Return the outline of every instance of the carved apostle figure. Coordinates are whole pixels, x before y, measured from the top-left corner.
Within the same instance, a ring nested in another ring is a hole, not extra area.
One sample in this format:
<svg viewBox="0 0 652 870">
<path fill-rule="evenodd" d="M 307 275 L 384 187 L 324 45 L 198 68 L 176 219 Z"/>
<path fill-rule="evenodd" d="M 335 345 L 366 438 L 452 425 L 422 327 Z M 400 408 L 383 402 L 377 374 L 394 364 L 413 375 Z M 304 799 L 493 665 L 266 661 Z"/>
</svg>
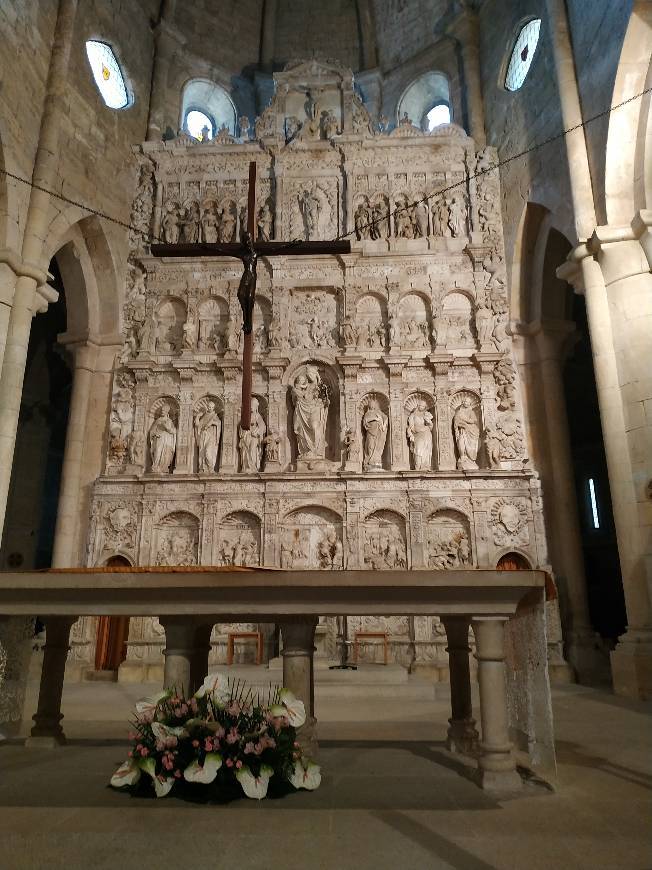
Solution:
<svg viewBox="0 0 652 870">
<path fill-rule="evenodd" d="M 187 210 L 186 215 L 182 223 L 182 241 L 189 243 L 199 243 L 201 222 L 200 208 L 198 202 L 193 201 Z"/>
<path fill-rule="evenodd" d="M 151 460 L 151 471 L 158 473 L 169 473 L 175 455 L 177 435 L 177 430 L 174 422 L 170 417 L 170 406 L 165 402 L 160 409 L 159 415 L 154 421 L 149 431 L 149 441 Z"/>
<path fill-rule="evenodd" d="M 320 209 L 321 208 L 319 198 L 309 190 L 305 189 L 299 199 L 299 208 L 304 222 L 305 236 L 307 240 L 314 240 L 317 236 L 319 227 Z"/>
<path fill-rule="evenodd" d="M 466 223 L 467 213 L 466 204 L 462 195 L 458 194 L 453 196 L 450 202 L 449 208 L 448 225 L 454 239 L 465 235 L 466 231 Z"/>
<path fill-rule="evenodd" d="M 196 344 L 197 332 L 197 326 L 193 318 L 189 315 L 182 327 L 182 348 L 185 350 L 194 350 Z"/>
<path fill-rule="evenodd" d="M 221 431 L 221 423 L 214 401 L 208 401 L 204 407 L 197 410 L 194 416 L 194 426 L 195 438 L 198 449 L 198 471 L 211 473 L 215 471 L 218 454 Z"/>
<path fill-rule="evenodd" d="M 134 418 L 133 397 L 130 388 L 122 386 L 117 390 L 111 407 L 109 429 L 110 438 L 109 443 L 109 451 L 112 459 L 116 462 L 122 462 L 128 449 L 129 439 L 133 429 Z"/>
<path fill-rule="evenodd" d="M 268 201 L 266 201 L 259 210 L 257 225 L 259 241 L 269 241 L 272 239 L 273 227 L 273 215 Z"/>
<path fill-rule="evenodd" d="M 234 206 L 231 204 L 227 204 L 220 210 L 219 229 L 219 243 L 229 243 L 233 241 L 236 228 L 237 217 L 234 213 Z"/>
<path fill-rule="evenodd" d="M 443 196 L 435 201 L 432 207 L 432 231 L 434 236 L 444 237 L 451 235 L 448 227 L 449 213 L 448 204 Z"/>
<path fill-rule="evenodd" d="M 477 469 L 477 458 L 480 433 L 475 409 L 469 396 L 465 396 L 453 417 L 453 429 L 458 455 L 457 467 L 461 469 Z"/>
<path fill-rule="evenodd" d="M 176 244 L 179 242 L 180 228 L 180 218 L 178 206 L 172 201 L 167 201 L 165 205 L 165 211 L 161 222 L 163 233 L 164 241 L 169 244 Z"/>
<path fill-rule="evenodd" d="M 207 243 L 217 243 L 218 239 L 218 218 L 214 206 L 211 204 L 204 209 L 202 220 L 202 233 L 203 241 Z"/>
<path fill-rule="evenodd" d="M 367 409 L 362 420 L 362 427 L 365 434 L 364 441 L 364 447 L 363 470 L 382 469 L 382 457 L 387 435 L 388 425 L 388 417 L 381 409 L 378 399 L 374 397 L 369 400 Z"/>
<path fill-rule="evenodd" d="M 355 231 L 357 240 L 369 239 L 370 235 L 372 216 L 371 210 L 366 202 L 362 201 L 357 207 L 355 211 L 354 218 Z"/>
<path fill-rule="evenodd" d="M 358 330 L 353 321 L 353 317 L 347 316 L 342 319 L 340 328 L 343 342 L 345 347 L 355 347 L 358 337 Z"/>
<path fill-rule="evenodd" d="M 259 402 L 257 398 L 251 398 L 251 418 L 249 430 L 240 429 L 239 440 L 240 465 L 242 472 L 257 472 L 261 470 L 261 465 L 263 446 L 267 426 L 258 410 Z"/>
<path fill-rule="evenodd" d="M 293 430 L 297 440 L 298 454 L 301 459 L 324 459 L 326 446 L 325 435 L 329 402 L 329 396 L 328 389 L 322 380 L 317 368 L 309 365 L 303 373 L 297 376 L 292 389 L 292 396 L 294 404 Z"/>
<path fill-rule="evenodd" d="M 427 409 L 427 403 L 422 399 L 418 399 L 414 408 L 409 415 L 407 422 L 407 436 L 415 470 L 430 470 L 432 459 L 433 435 L 433 416 Z"/>
<path fill-rule="evenodd" d="M 420 201 L 415 203 L 412 209 L 412 220 L 414 237 L 418 238 L 427 236 L 427 227 L 428 221 L 426 204 L 422 201 Z"/>
<path fill-rule="evenodd" d="M 138 336 L 137 340 L 139 349 L 144 352 L 151 352 L 156 341 L 157 323 L 154 315 L 150 315 L 146 316 L 142 324 L 138 330 Z"/>
<path fill-rule="evenodd" d="M 476 328 L 478 340 L 481 350 L 484 346 L 492 344 L 492 337 L 495 323 L 493 313 L 484 300 L 481 300 L 476 308 L 475 319 Z"/>
<path fill-rule="evenodd" d="M 400 345 L 401 327 L 400 318 L 394 314 L 390 316 L 388 329 L 389 335 L 389 343 L 390 347 L 395 347 Z"/>
</svg>

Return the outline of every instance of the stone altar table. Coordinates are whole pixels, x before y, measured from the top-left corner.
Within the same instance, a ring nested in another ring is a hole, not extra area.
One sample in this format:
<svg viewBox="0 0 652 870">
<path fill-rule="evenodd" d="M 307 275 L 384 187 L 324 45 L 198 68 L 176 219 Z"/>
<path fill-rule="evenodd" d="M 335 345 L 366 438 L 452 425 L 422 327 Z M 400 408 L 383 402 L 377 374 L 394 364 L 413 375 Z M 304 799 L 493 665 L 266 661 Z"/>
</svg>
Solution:
<svg viewBox="0 0 652 870">
<path fill-rule="evenodd" d="M 356 615 L 439 615 L 447 632 L 451 674 L 452 713 L 447 737 L 450 750 L 478 754 L 478 780 L 483 788 L 503 791 L 520 787 L 509 727 L 510 711 L 515 703 L 509 699 L 505 668 L 505 627 L 509 620 L 534 603 L 535 619 L 543 622 L 544 571 L 506 571 L 480 569 L 439 571 L 420 570 L 344 570 L 327 575 L 318 570 L 199 570 L 163 571 L 151 569 L 93 572 L 93 570 L 63 570 L 52 572 L 0 573 L 0 618 L 38 613 L 48 626 L 38 706 L 30 744 L 42 746 L 64 742 L 60 706 L 71 625 L 79 616 L 116 615 L 158 616 L 166 634 L 164 684 L 194 691 L 207 672 L 210 634 L 215 623 L 265 618 L 280 623 L 283 640 L 283 683 L 304 701 L 309 717 L 299 739 L 315 748 L 313 650 L 315 628 L 319 616 Z M 469 624 L 474 630 L 478 668 L 482 741 L 478 744 L 471 704 L 468 635 Z M 542 625 L 543 694 L 531 708 L 549 710 L 549 691 L 545 661 L 545 629 Z M 512 639 L 519 661 L 512 663 L 512 671 L 526 674 L 533 658 Z M 541 731 L 542 723 L 530 723 L 530 732 Z M 513 637 L 526 638 L 530 632 L 519 631 Z M 527 693 L 529 689 L 521 680 L 518 689 Z"/>
</svg>

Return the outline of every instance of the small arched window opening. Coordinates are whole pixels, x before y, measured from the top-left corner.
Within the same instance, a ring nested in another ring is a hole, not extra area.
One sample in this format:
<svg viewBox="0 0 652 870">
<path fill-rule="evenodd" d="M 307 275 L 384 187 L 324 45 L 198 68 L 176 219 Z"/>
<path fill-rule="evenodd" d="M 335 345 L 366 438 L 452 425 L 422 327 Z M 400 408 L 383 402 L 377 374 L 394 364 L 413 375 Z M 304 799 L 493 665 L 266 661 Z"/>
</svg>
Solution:
<svg viewBox="0 0 652 870">
<path fill-rule="evenodd" d="M 213 138 L 222 128 L 226 128 L 231 135 L 236 136 L 236 121 L 237 115 L 235 106 L 226 90 L 216 83 L 203 79 L 194 79 L 187 82 L 182 92 L 181 117 L 181 127 L 194 137 L 202 141 L 202 132 L 205 126 L 209 129 L 209 138 Z"/>
<path fill-rule="evenodd" d="M 118 109 L 126 108 L 130 104 L 130 100 L 125 80 L 116 56 L 109 44 L 94 40 L 87 40 L 86 45 L 86 52 L 96 85 L 105 103 L 109 108 Z"/>
<path fill-rule="evenodd" d="M 534 58 L 540 34 L 541 20 L 537 18 L 529 21 L 521 27 L 512 50 L 505 77 L 504 85 L 507 90 L 512 92 L 521 88 L 527 76 Z"/>
<path fill-rule="evenodd" d="M 429 133 L 439 126 L 451 123 L 451 114 L 450 105 L 446 102 L 441 102 L 436 104 L 426 113 L 426 117 L 423 125 Z"/>
<path fill-rule="evenodd" d="M 200 141 L 206 141 L 212 139 L 215 134 L 215 126 L 213 120 L 204 112 L 198 109 L 192 108 L 186 112 L 184 123 L 184 128 L 191 136 Z"/>
</svg>

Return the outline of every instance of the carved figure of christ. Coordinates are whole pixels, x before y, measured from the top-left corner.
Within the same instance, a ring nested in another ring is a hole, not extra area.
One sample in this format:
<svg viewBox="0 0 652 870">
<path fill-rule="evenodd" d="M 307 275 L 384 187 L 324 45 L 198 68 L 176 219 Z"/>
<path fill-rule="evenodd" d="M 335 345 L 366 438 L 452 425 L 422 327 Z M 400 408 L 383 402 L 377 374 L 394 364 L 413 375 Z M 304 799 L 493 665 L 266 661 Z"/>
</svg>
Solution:
<svg viewBox="0 0 652 870">
<path fill-rule="evenodd" d="M 256 242 L 256 164 L 253 160 L 249 166 L 247 228 L 242 242 L 218 243 L 151 244 L 151 254 L 158 258 L 235 257 L 243 262 L 243 273 L 238 290 L 238 298 L 242 310 L 244 335 L 241 416 L 241 429 L 249 431 L 251 423 L 252 364 L 253 344 L 253 310 L 255 301 L 257 260 L 259 256 L 267 257 L 283 255 L 304 256 L 349 254 L 351 250 L 349 241 L 329 241 Z"/>
</svg>

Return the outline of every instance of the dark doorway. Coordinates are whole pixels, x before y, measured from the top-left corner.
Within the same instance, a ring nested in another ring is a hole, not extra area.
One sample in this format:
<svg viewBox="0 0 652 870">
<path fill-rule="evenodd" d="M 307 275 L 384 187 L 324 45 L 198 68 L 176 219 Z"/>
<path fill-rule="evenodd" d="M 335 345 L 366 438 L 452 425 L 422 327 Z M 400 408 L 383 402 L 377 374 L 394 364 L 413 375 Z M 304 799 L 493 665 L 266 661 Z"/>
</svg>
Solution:
<svg viewBox="0 0 652 870">
<path fill-rule="evenodd" d="M 95 658 L 95 670 L 100 671 L 117 671 L 120 665 L 126 658 L 126 643 L 128 638 L 129 624 L 129 617 L 117 616 L 102 616 L 98 618 Z M 106 567 L 130 567 L 130 563 L 125 557 L 115 556 L 106 561 Z"/>
<path fill-rule="evenodd" d="M 61 475 L 67 428 L 72 382 L 72 374 L 65 347 L 58 342 L 58 336 L 67 330 L 67 317 L 65 292 L 55 258 L 48 268 L 54 278 L 51 284 L 60 293 L 57 302 L 49 304 L 47 311 L 33 318 L 29 340 L 27 360 L 2 546 L 0 550 L 0 567 L 14 570 L 48 568 L 51 564 Z"/>
</svg>

